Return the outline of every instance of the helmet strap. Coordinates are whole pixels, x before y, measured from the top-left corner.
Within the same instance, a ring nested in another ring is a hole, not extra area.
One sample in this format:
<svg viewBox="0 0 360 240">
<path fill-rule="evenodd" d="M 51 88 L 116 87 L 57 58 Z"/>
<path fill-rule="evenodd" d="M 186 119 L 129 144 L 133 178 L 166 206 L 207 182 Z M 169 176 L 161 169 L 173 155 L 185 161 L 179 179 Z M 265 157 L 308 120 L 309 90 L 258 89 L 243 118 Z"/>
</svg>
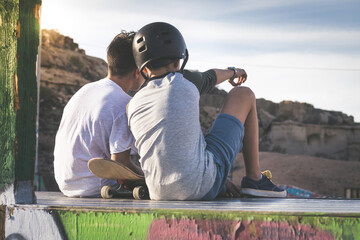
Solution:
<svg viewBox="0 0 360 240">
<path fill-rule="evenodd" d="M 144 72 L 144 68 L 143 67 L 140 71 L 141 74 L 146 81 L 148 81 L 150 79 L 147 73 L 146 75 Z"/>
<path fill-rule="evenodd" d="M 182 72 L 185 67 L 186 64 L 189 58 L 189 54 L 187 48 L 185 54 L 186 54 L 184 60 L 180 69 L 180 72 Z"/>
</svg>

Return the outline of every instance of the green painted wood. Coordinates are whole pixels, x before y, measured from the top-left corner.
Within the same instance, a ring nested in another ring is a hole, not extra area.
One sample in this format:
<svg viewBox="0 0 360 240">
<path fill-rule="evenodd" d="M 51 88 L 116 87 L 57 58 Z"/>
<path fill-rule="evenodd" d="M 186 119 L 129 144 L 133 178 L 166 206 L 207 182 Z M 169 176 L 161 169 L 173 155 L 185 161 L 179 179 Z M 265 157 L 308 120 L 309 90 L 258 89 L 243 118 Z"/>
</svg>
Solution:
<svg viewBox="0 0 360 240">
<path fill-rule="evenodd" d="M 121 213 L 101 212 L 76 212 L 58 211 L 62 224 L 68 238 L 69 239 L 146 239 L 149 227 L 155 216 L 151 214 L 129 214 L 125 212 Z"/>
<path fill-rule="evenodd" d="M 37 107 L 37 85 L 36 68 L 39 40 L 39 23 L 40 19 L 39 15 L 39 11 L 41 4 L 41 0 L 19 0 L 19 28 L 17 33 L 18 37 L 17 46 L 18 63 L 17 72 L 17 80 L 18 78 L 17 88 L 18 104 L 15 104 L 16 118 L 15 163 L 15 177 L 17 181 L 33 181 L 34 175 L 34 168 L 36 149 L 36 129 Z"/>
<path fill-rule="evenodd" d="M 17 26 L 19 11 L 19 5 L 17 0 L 0 0 L 0 110 L 1 108 L 0 115 L 0 192 L 3 192 L 5 186 L 14 182 L 15 174 L 14 144 L 15 138 L 15 119 L 16 117 L 14 109 L 14 83 L 16 78 L 17 66 L 16 58 L 17 50 Z"/>
</svg>

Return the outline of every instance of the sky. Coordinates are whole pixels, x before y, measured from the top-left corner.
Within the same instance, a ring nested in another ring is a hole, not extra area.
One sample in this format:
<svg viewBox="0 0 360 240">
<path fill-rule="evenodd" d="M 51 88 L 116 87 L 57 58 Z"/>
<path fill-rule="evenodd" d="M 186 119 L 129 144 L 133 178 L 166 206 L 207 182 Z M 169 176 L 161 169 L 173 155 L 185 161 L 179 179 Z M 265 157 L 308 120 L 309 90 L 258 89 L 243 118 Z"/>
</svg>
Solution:
<svg viewBox="0 0 360 240">
<path fill-rule="evenodd" d="M 169 23 L 178 28 L 183 35 L 190 55 L 186 68 L 203 71 L 212 68 L 225 68 L 233 66 L 245 69 L 248 75 L 248 79 L 244 86 L 250 87 L 258 98 L 264 98 L 277 103 L 286 100 L 310 103 L 316 108 L 341 112 L 353 116 L 356 122 L 360 121 L 360 0 L 231 0 L 227 1 L 199 0 L 168 1 L 162 0 L 148 1 L 144 0 L 42 0 L 41 28 L 58 30 L 62 34 L 71 37 L 89 55 L 101 58 L 106 61 L 106 49 L 114 36 L 123 30 L 136 31 L 148 23 L 160 21 Z M 219 88 L 229 91 L 232 86 L 228 83 L 222 83 Z"/>
</svg>

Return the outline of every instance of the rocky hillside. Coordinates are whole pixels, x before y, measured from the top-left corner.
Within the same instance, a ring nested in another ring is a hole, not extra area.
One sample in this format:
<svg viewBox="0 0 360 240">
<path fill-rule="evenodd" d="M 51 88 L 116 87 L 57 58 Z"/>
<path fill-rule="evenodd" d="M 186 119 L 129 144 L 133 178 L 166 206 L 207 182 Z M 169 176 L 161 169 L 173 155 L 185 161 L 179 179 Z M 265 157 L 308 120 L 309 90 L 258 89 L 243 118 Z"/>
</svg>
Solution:
<svg viewBox="0 0 360 240">
<path fill-rule="evenodd" d="M 257 107 L 260 131 L 260 150 L 265 151 L 271 151 L 319 156 L 338 159 L 360 161 L 360 126 L 354 122 L 353 118 L 340 112 L 326 111 L 314 108 L 311 104 L 286 101 L 279 104 L 263 99 L 257 99 Z M 65 105 L 74 93 L 85 84 L 102 78 L 107 75 L 107 67 L 106 62 L 100 59 L 86 55 L 84 51 L 71 38 L 64 36 L 53 30 L 42 30 L 41 63 L 39 141 L 38 172 L 44 179 L 46 190 L 57 190 L 53 175 L 53 151 L 56 131 L 60 122 L 63 109 Z M 214 119 L 220 110 L 227 93 L 215 88 L 212 92 L 201 97 L 200 104 L 200 119 L 204 134 L 208 131 Z M 242 165 L 236 161 L 234 169 L 241 169 Z"/>
<path fill-rule="evenodd" d="M 266 151 L 295 154 L 299 154 L 343 160 L 360 161 L 360 124 L 354 122 L 353 117 L 340 112 L 323 110 L 315 108 L 311 104 L 287 101 L 283 101 L 278 104 L 264 99 L 257 99 L 257 109 L 259 124 L 260 150 Z M 200 102 L 201 120 L 204 132 L 207 132 L 220 109 L 227 94 L 225 91 L 214 89 L 213 93 L 202 96 Z"/>
</svg>

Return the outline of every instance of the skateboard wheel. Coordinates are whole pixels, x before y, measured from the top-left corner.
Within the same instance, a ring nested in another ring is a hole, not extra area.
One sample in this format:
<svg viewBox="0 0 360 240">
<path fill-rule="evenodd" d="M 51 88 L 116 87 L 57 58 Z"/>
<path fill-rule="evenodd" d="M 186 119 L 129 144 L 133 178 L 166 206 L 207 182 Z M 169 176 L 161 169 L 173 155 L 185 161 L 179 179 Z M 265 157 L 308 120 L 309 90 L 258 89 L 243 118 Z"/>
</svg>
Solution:
<svg viewBox="0 0 360 240">
<path fill-rule="evenodd" d="M 110 186 L 103 186 L 101 190 L 101 194 L 102 198 L 107 199 L 109 199 L 113 197 L 112 190 Z"/>
<path fill-rule="evenodd" d="M 147 191 L 145 187 L 143 186 L 138 186 L 133 189 L 133 195 L 134 199 L 139 200 L 143 199 L 147 199 L 148 197 Z"/>
</svg>

